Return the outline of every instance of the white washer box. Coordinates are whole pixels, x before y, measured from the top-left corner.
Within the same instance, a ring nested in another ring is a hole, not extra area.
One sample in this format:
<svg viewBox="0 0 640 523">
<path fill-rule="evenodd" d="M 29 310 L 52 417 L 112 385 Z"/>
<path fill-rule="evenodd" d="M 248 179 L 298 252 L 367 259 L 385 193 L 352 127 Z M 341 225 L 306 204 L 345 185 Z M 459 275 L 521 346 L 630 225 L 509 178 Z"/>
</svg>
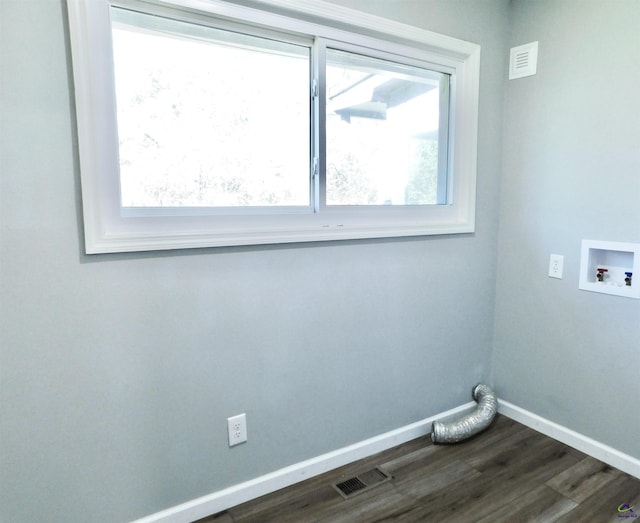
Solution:
<svg viewBox="0 0 640 523">
<path fill-rule="evenodd" d="M 615 242 L 592 240 L 582 240 L 579 289 L 632 298 L 640 299 L 640 244 L 634 243 Z M 607 269 L 603 281 L 598 281 L 598 268 Z M 631 285 L 626 285 L 627 273 L 632 273 Z"/>
</svg>

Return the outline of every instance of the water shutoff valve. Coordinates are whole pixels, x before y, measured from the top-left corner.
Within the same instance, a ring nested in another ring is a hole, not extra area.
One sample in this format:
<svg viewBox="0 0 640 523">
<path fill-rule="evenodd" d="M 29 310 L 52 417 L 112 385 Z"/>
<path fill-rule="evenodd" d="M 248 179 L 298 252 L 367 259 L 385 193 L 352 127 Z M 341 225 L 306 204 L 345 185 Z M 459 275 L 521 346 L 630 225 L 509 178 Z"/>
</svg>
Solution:
<svg viewBox="0 0 640 523">
<path fill-rule="evenodd" d="M 625 285 L 627 286 L 631 286 L 632 284 L 632 272 L 625 272 L 626 277 L 625 278 Z"/>
<path fill-rule="evenodd" d="M 603 282 L 605 277 L 605 273 L 608 272 L 608 269 L 604 268 L 598 268 L 596 277 L 598 282 Z"/>
</svg>

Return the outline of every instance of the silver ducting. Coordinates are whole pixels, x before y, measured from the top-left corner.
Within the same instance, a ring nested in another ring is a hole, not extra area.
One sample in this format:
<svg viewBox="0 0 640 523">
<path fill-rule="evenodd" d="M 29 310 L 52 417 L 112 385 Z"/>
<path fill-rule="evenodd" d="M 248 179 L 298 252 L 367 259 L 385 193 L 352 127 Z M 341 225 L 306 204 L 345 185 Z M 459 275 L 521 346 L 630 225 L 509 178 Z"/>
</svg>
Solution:
<svg viewBox="0 0 640 523">
<path fill-rule="evenodd" d="M 497 410 L 497 398 L 489 386 L 483 384 L 479 384 L 474 387 L 472 394 L 474 399 L 478 404 L 476 410 L 464 416 L 458 420 L 450 422 L 434 422 L 431 435 L 433 443 L 456 443 L 471 437 L 486 429 L 490 425 L 494 418 Z"/>
</svg>

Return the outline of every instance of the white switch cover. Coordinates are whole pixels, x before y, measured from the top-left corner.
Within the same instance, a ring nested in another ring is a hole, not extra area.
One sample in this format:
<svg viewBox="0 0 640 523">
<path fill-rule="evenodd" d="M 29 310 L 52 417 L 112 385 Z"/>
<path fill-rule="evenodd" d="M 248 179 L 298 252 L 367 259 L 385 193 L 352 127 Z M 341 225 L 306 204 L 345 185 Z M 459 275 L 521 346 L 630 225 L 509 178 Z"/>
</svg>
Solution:
<svg viewBox="0 0 640 523">
<path fill-rule="evenodd" d="M 556 254 L 551 254 L 550 256 L 549 269 L 548 273 L 549 277 L 561 279 L 563 278 L 563 270 L 564 256 Z"/>
</svg>

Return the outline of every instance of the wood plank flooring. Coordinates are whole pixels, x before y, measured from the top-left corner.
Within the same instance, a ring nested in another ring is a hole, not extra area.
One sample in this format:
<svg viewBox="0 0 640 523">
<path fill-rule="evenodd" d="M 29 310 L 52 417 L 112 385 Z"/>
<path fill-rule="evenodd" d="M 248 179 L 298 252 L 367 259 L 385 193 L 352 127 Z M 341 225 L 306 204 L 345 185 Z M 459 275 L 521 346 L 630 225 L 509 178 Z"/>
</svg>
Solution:
<svg viewBox="0 0 640 523">
<path fill-rule="evenodd" d="M 635 478 L 499 414 L 490 428 L 476 437 L 456 445 L 433 445 L 428 436 L 407 443 L 201 520 L 197 523 L 228 523 L 309 522 L 326 523 L 413 522 L 422 521 L 442 523 L 469 521 L 487 523 L 536 521 L 565 523 L 640 522 L 640 479 Z M 392 476 L 390 480 L 346 500 L 331 485 L 367 471 L 376 466 Z M 634 508 L 625 511 L 625 504 Z"/>
</svg>

